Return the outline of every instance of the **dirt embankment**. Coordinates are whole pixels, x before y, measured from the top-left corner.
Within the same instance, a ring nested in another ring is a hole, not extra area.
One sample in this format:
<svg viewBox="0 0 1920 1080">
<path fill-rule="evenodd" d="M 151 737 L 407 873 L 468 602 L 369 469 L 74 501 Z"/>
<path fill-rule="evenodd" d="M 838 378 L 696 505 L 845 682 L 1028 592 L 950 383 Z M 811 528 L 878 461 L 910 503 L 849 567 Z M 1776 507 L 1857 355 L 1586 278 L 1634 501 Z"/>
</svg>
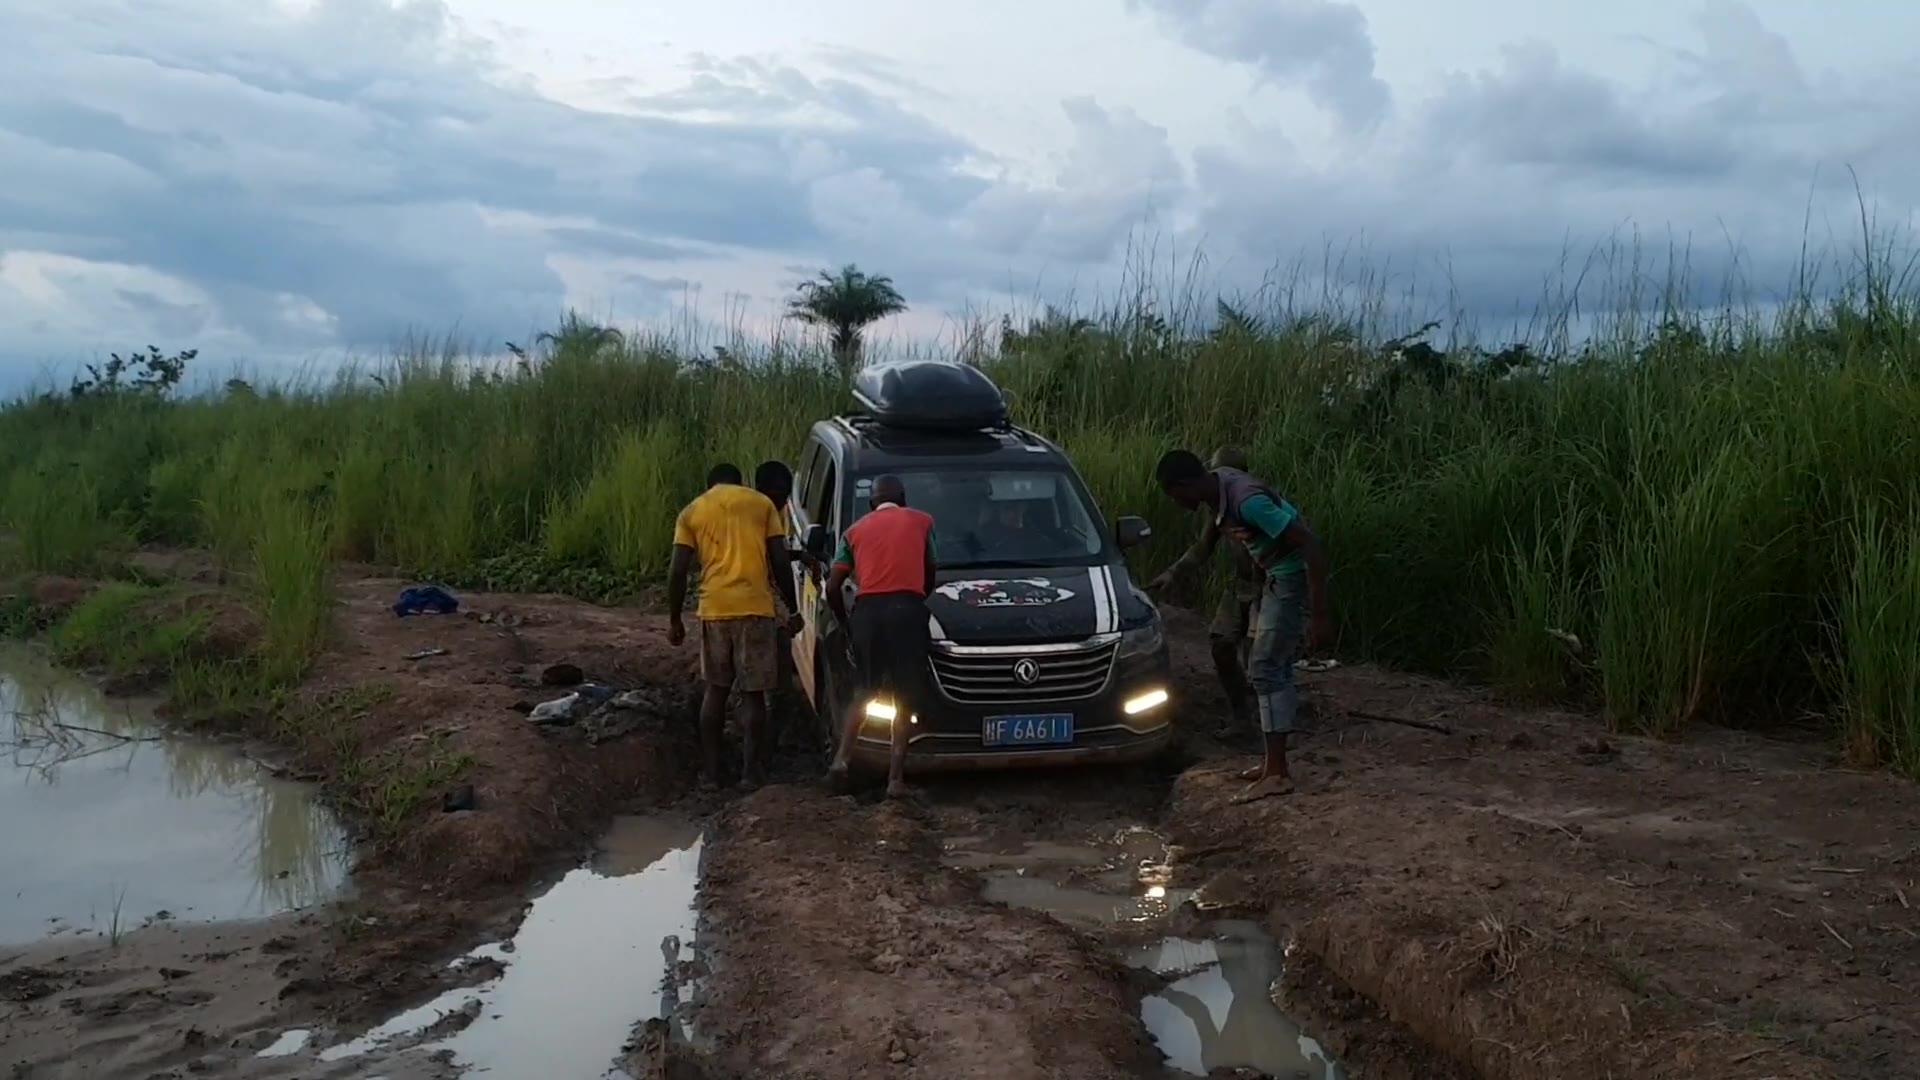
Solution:
<svg viewBox="0 0 1920 1080">
<path fill-rule="evenodd" d="M 1188 853 L 1185 876 L 1227 886 L 1293 939 L 1303 980 L 1329 976 L 1372 1000 L 1427 1044 L 1490 1079 L 1550 1077 L 1920 1077 L 1920 1025 L 1911 1006 L 1920 981 L 1920 804 L 1911 785 L 1887 775 L 1836 770 L 1823 750 L 1713 732 L 1681 746 L 1606 736 L 1590 717 L 1502 707 L 1483 695 L 1427 680 L 1353 668 L 1306 679 L 1321 731 L 1306 740 L 1301 795 L 1240 807 L 1228 802 L 1240 785 L 1225 762 L 1192 769 L 1176 785 L 1167 824 Z M 1350 717 L 1355 711 L 1441 722 L 1451 735 Z M 1371 1046 L 1344 1039 L 1336 1023 L 1330 1041 L 1364 1071 Z"/>
</svg>

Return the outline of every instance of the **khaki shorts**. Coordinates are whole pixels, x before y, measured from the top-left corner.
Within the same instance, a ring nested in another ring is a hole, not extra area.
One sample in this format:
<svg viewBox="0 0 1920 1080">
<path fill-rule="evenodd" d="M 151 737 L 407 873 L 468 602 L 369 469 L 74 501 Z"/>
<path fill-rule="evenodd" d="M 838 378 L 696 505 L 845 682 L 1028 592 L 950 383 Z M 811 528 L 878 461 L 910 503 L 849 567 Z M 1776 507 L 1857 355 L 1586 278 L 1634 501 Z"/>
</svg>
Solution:
<svg viewBox="0 0 1920 1080">
<path fill-rule="evenodd" d="M 747 693 L 765 692 L 774 689 L 779 679 L 779 639 L 775 619 L 768 617 L 742 617 L 701 622 L 701 667 L 703 680 L 709 684 Z"/>
</svg>

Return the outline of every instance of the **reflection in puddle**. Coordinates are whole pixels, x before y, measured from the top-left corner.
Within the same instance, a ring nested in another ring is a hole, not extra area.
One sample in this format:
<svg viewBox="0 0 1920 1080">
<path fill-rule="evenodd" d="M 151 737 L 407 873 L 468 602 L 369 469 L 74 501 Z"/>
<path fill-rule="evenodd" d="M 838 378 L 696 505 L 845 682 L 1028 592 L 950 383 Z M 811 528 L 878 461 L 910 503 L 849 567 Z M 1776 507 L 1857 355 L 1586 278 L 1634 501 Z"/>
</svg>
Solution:
<svg viewBox="0 0 1920 1080">
<path fill-rule="evenodd" d="M 415 1035 L 444 1018 L 465 1012 L 474 1018 L 461 1030 L 423 1049 L 451 1051 L 455 1063 L 503 1077 L 603 1077 L 637 1021 L 672 1015 L 681 995 L 666 981 L 669 965 L 681 958 L 680 942 L 692 940 L 702 841 L 698 826 L 654 818 L 628 818 L 617 821 L 592 865 L 575 869 L 535 900 L 509 948 L 496 944 L 475 949 L 462 963 L 486 958 L 504 964 L 504 973 L 487 984 L 452 991 L 392 1019 L 358 1039 L 329 1048 L 319 1056 L 325 1062 L 366 1054 L 388 1041 Z"/>
<path fill-rule="evenodd" d="M 1171 937 L 1123 952 L 1126 963 L 1174 980 L 1142 1003 L 1142 1020 L 1173 1067 L 1201 1077 L 1221 1068 L 1245 1068 L 1280 1077 L 1342 1080 L 1344 1073 L 1322 1048 L 1275 1005 L 1270 990 L 1282 971 L 1277 943 L 1255 923 L 1225 920 L 1210 924 L 1205 939 Z M 978 872 L 984 881 L 982 895 L 990 901 L 1038 910 L 1082 931 L 1146 926 L 1170 918 L 1195 892 L 1172 887 L 1166 843 L 1148 830 L 1131 828 L 1101 847 L 973 836 L 956 837 L 946 843 L 945 864 Z"/>
<path fill-rule="evenodd" d="M 0 648 L 0 865 L 6 868 L 7 889 L 0 890 L 0 942 L 26 942 L 63 927 L 126 928 L 163 912 L 197 921 L 262 916 L 317 903 L 338 890 L 347 870 L 348 846 L 344 832 L 307 785 L 278 780 L 227 745 L 171 734 L 153 720 L 150 705 L 108 699 L 81 678 L 56 669 L 31 650 Z"/>
<path fill-rule="evenodd" d="M 1142 1002 L 1142 1019 L 1172 1067 L 1202 1077 L 1219 1068 L 1249 1068 L 1272 1076 L 1341 1080 L 1343 1072 L 1323 1049 L 1275 1005 L 1270 990 L 1282 971 L 1278 945 L 1256 923 L 1223 921 L 1213 924 L 1213 937 L 1203 940 L 1172 938 L 1136 949 L 1126 958 L 1131 965 L 1179 978 Z"/>
<path fill-rule="evenodd" d="M 1148 922 L 1168 916 L 1191 895 L 1191 890 L 1151 886 L 1133 895 L 1116 895 L 1091 889 L 1060 885 L 1050 881 L 1009 871 L 994 871 L 986 875 L 982 896 L 993 902 L 1042 911 L 1064 923 L 1083 929 L 1095 929 L 1123 924 Z"/>
<path fill-rule="evenodd" d="M 290 1056 L 304 1049 L 311 1035 L 310 1029 L 293 1029 L 283 1033 L 271 1044 L 258 1052 L 257 1056 L 262 1058 Z"/>
<path fill-rule="evenodd" d="M 1080 929 L 1096 929 L 1118 925 L 1147 923 L 1166 917 L 1192 896 L 1192 890 L 1169 888 L 1165 841 L 1145 829 L 1128 829 L 1104 847 L 970 836 L 948 840 L 943 858 L 946 865 L 978 871 L 984 880 L 983 896 L 993 902 L 1041 911 Z"/>
</svg>

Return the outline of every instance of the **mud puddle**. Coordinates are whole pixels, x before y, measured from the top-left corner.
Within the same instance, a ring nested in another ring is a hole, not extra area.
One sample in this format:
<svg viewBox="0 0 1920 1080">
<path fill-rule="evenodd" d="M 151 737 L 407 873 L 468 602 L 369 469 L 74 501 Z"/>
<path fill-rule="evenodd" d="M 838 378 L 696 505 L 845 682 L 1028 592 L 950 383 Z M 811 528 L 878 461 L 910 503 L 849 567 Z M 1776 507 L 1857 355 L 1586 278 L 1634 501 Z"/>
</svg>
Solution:
<svg viewBox="0 0 1920 1080">
<path fill-rule="evenodd" d="M 691 955 L 702 840 L 696 824 L 653 817 L 618 818 L 589 863 L 570 872 L 536 899 L 512 940 L 480 946 L 454 964 L 499 966 L 501 973 L 478 985 L 457 989 L 395 1017 L 358 1038 L 319 1050 L 314 1056 L 325 1063 L 365 1057 L 369 1064 L 395 1053 L 436 1055 L 476 1076 L 590 1078 L 621 1076 L 613 1064 L 636 1024 L 655 1018 L 676 1019 L 690 994 L 677 974 Z M 307 1032 L 287 1032 L 270 1050 L 284 1054 L 309 1052 Z"/>
<path fill-rule="evenodd" d="M 224 920 L 265 916 L 311 905 L 337 893 L 349 868 L 349 841 L 338 821 L 316 800 L 312 786 L 277 779 L 231 746 L 172 733 L 154 720 L 151 703 L 112 699 L 26 648 L 0 648 L 0 835 L 0 866 L 6 866 L 7 889 L 0 890 L 0 942 L 22 943 L 70 930 L 114 935 L 153 919 Z"/>
<path fill-rule="evenodd" d="M 1344 1080 L 1344 1073 L 1325 1050 L 1275 1005 L 1271 990 L 1281 975 L 1281 949 L 1257 923 L 1223 919 L 1211 925 L 1207 937 L 1173 937 L 1128 951 L 1127 963 L 1175 980 L 1142 1001 L 1141 1018 L 1172 1068 L 1202 1077 L 1217 1069 L 1248 1069 L 1288 1080 Z"/>
<path fill-rule="evenodd" d="M 983 880 L 983 897 L 996 903 L 1042 911 L 1082 931 L 1095 931 L 1117 927 L 1138 927 L 1164 920 L 1192 896 L 1192 890 L 1170 888 L 1166 843 L 1147 829 L 1127 829 L 1097 846 L 982 835 L 955 837 L 944 844 L 943 861 L 946 865 L 976 871 Z"/>
<path fill-rule="evenodd" d="M 1141 1003 L 1141 1019 L 1174 1070 L 1203 1077 L 1216 1069 L 1248 1069 L 1287 1080 L 1343 1080 L 1345 1074 L 1320 1045 L 1276 1005 L 1271 991 L 1281 975 L 1282 955 L 1277 943 L 1256 923 L 1226 919 L 1202 924 L 1197 932 L 1140 942 L 1141 933 L 1164 932 L 1197 891 L 1172 887 L 1167 843 L 1150 830 L 1134 827 L 1092 845 L 978 835 L 954 837 L 944 844 L 943 863 L 979 873 L 985 900 L 1041 911 L 1105 943 L 1126 963 L 1171 980 Z"/>
</svg>

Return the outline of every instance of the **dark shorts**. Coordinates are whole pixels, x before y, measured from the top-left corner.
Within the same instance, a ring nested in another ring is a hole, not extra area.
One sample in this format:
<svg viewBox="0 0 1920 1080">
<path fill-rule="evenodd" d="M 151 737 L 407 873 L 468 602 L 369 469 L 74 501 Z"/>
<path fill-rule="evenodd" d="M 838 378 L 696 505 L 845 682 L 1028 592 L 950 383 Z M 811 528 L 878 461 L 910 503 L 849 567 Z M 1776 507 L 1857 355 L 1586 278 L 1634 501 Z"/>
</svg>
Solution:
<svg viewBox="0 0 1920 1080">
<path fill-rule="evenodd" d="M 929 612 L 923 598 L 909 593 L 859 597 L 850 616 L 853 654 L 857 668 L 857 683 L 863 696 L 884 692 L 919 701 L 924 692 L 930 647 Z"/>
</svg>

